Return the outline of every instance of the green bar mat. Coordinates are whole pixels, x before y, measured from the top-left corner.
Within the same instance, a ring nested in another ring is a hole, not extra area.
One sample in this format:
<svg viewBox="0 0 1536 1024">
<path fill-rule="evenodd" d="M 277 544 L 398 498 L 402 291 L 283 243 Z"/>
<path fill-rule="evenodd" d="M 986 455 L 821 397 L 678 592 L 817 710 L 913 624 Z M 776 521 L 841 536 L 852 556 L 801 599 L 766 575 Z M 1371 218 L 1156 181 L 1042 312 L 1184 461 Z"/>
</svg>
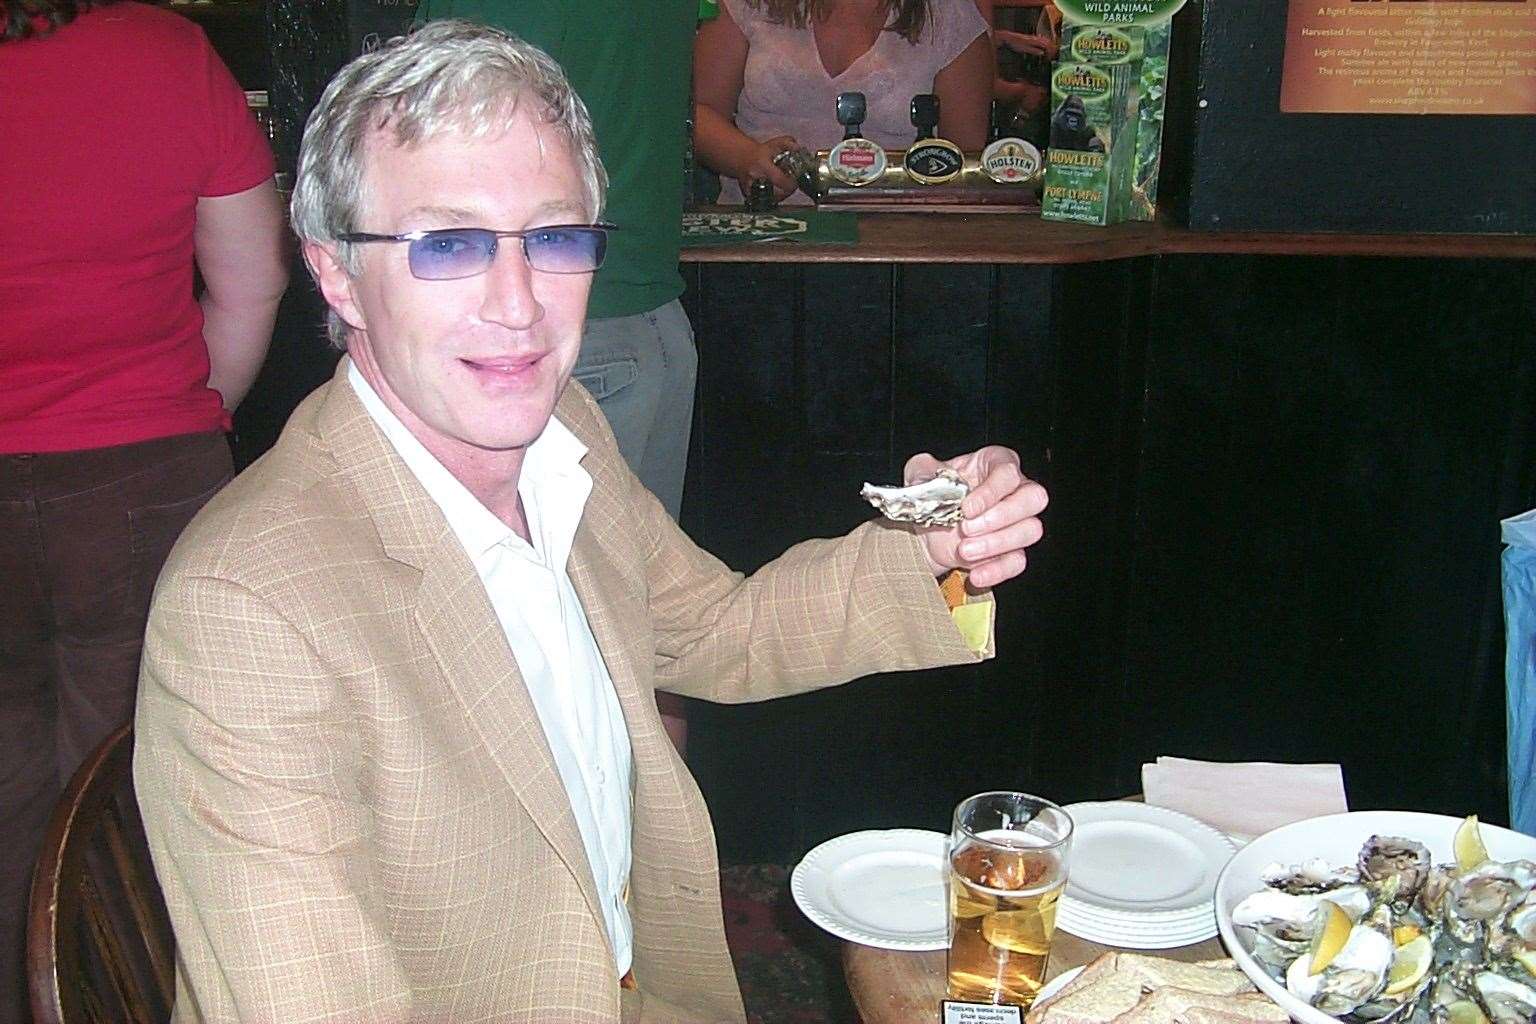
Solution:
<svg viewBox="0 0 1536 1024">
<path fill-rule="evenodd" d="M 784 241 L 814 244 L 854 244 L 858 238 L 857 215 L 849 213 L 828 213 L 807 210 L 791 212 L 756 213 L 736 212 L 684 212 L 683 217 L 683 247 L 693 247 L 746 244 L 763 241 Z"/>
</svg>

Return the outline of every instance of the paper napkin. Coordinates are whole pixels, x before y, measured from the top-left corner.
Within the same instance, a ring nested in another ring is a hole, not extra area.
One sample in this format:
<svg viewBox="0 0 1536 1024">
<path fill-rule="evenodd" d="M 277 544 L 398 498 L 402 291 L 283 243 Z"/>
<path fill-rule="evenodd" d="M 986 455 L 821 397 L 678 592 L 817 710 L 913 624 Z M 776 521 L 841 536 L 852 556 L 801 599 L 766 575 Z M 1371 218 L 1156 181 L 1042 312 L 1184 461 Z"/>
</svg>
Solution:
<svg viewBox="0 0 1536 1024">
<path fill-rule="evenodd" d="M 1348 811 L 1340 765 L 1334 764 L 1293 764 L 1262 762 L 1223 763 L 1160 756 L 1155 763 L 1142 765 L 1142 785 L 1145 803 L 1186 813 L 1221 830 L 1242 843 L 1281 825 L 1306 818 Z"/>
</svg>

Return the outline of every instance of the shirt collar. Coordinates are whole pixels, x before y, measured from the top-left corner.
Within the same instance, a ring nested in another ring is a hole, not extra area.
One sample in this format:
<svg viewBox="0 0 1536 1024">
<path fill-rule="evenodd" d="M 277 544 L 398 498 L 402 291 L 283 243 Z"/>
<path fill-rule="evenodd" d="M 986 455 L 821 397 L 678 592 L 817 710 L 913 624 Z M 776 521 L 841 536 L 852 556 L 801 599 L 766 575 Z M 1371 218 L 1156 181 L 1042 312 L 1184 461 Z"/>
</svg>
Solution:
<svg viewBox="0 0 1536 1024">
<path fill-rule="evenodd" d="M 349 359 L 347 379 L 364 407 L 419 482 L 442 511 L 448 524 L 473 560 L 509 540 L 521 545 L 522 541 L 432 455 L 389 408 Z M 557 418 L 552 415 L 538 438 L 527 448 L 519 478 L 519 490 L 526 508 L 537 502 L 537 496 L 550 488 L 582 487 L 582 503 L 591 486 L 591 478 L 579 464 L 589 449 Z M 534 531 L 534 514 L 530 514 L 529 530 Z"/>
</svg>

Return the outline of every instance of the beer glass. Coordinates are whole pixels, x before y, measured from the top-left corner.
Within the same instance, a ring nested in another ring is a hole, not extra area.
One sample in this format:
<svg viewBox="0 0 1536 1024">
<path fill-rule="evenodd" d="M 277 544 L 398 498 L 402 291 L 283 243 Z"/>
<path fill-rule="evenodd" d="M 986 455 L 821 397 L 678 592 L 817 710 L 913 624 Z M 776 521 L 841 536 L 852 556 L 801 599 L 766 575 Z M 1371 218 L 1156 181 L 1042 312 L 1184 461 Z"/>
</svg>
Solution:
<svg viewBox="0 0 1536 1024">
<path fill-rule="evenodd" d="M 1073 826 L 1069 815 L 1054 803 L 1025 793 L 1000 791 L 975 794 L 957 805 L 949 844 L 947 882 L 949 907 L 948 998 L 958 1001 L 1029 1006 L 1042 985 L 1055 928 L 1057 902 L 1066 885 Z"/>
</svg>

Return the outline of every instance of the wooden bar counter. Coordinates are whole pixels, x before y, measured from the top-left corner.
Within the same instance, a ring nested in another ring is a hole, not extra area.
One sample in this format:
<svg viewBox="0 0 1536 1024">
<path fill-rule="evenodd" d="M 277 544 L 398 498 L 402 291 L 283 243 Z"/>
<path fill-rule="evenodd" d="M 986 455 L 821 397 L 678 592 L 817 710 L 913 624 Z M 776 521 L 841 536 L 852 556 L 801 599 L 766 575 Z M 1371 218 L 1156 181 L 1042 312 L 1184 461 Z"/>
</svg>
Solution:
<svg viewBox="0 0 1536 1024">
<path fill-rule="evenodd" d="M 859 241 L 851 245 L 824 245 L 771 241 L 684 249 L 684 263 L 841 263 L 1072 264 L 1161 255 L 1263 255 L 1536 259 L 1536 235 L 1447 235 L 1237 232 L 1192 231 L 1166 221 L 1125 223 L 1104 227 L 1045 221 L 1036 213 L 859 213 Z M 706 212 L 740 212 L 739 208 L 706 208 Z M 782 207 L 787 214 L 802 208 Z"/>
</svg>

